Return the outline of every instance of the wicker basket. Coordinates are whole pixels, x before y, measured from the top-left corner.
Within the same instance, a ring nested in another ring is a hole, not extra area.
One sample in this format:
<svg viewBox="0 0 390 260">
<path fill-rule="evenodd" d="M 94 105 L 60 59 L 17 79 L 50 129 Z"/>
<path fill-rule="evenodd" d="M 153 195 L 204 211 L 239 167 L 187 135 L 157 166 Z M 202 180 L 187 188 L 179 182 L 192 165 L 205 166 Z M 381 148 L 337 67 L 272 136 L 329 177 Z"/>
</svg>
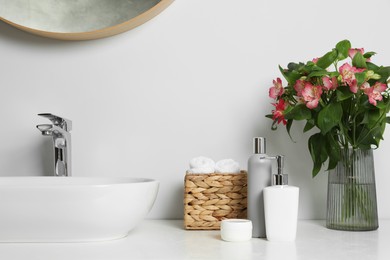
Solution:
<svg viewBox="0 0 390 260">
<path fill-rule="evenodd" d="M 185 177 L 184 206 L 184 224 L 186 229 L 199 230 L 216 230 L 220 229 L 220 223 L 222 219 L 239 218 L 247 218 L 247 174 L 245 170 L 237 174 L 224 174 L 220 173 L 204 174 L 193 174 L 187 173 Z"/>
</svg>

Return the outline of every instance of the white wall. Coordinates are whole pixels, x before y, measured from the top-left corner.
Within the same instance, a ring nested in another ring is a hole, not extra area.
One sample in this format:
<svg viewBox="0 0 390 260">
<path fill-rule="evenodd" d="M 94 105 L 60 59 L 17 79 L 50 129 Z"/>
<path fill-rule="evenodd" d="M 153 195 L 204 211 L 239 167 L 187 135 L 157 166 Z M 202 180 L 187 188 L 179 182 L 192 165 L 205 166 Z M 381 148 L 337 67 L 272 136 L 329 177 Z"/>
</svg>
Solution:
<svg viewBox="0 0 390 260">
<path fill-rule="evenodd" d="M 35 115 L 41 112 L 51 112 L 73 120 L 73 169 L 76 176 L 144 176 L 161 180 L 160 193 L 149 218 L 182 218 L 183 180 L 188 161 L 194 156 L 203 155 L 216 159 L 235 158 L 246 168 L 246 160 L 252 151 L 252 136 L 267 136 L 269 154 L 285 154 L 291 184 L 301 187 L 300 218 L 325 218 L 327 173 L 311 178 L 311 160 L 307 148 L 307 134 L 301 134 L 302 124 L 296 124 L 292 133 L 296 142 L 292 142 L 282 128 L 275 132 L 270 131 L 271 121 L 263 116 L 272 110 L 267 93 L 273 79 L 279 77 L 278 64 L 285 65 L 290 61 L 305 61 L 321 55 L 332 48 L 338 40 L 349 38 L 354 46 L 376 51 L 375 62 L 390 65 L 390 39 L 387 35 L 389 0 L 362 1 L 276 0 L 271 1 L 251 0 L 242 1 L 224 0 L 176 0 L 168 9 L 151 21 L 132 31 L 110 38 L 85 42 L 64 42 L 37 37 L 17 30 L 0 22 L 0 123 L 0 175 L 48 175 L 51 171 L 50 139 L 42 136 L 34 126 L 48 121 Z M 390 177 L 386 160 L 390 150 L 390 141 L 386 140 L 375 154 L 380 218 L 390 218 L 390 207 L 386 200 L 390 193 L 387 187 Z M 388 129 L 384 139 L 390 137 Z"/>
</svg>

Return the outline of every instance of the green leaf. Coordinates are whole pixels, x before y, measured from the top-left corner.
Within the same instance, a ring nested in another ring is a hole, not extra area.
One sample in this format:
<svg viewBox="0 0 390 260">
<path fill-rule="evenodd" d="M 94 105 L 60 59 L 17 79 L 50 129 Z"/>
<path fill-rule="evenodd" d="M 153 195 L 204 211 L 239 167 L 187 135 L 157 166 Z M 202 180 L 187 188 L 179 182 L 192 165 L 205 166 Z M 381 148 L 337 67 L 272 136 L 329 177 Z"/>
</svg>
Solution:
<svg viewBox="0 0 390 260">
<path fill-rule="evenodd" d="M 381 116 L 380 110 L 379 109 L 375 109 L 373 110 L 369 110 L 364 114 L 365 118 L 362 120 L 367 123 L 365 124 L 369 127 L 367 128 L 372 128 L 377 125 Z"/>
<path fill-rule="evenodd" d="M 302 63 L 297 63 L 299 64 L 292 62 L 290 62 L 287 66 L 287 67 L 289 71 L 293 71 L 294 70 L 298 71 L 305 65 Z"/>
<path fill-rule="evenodd" d="M 366 60 L 360 52 L 357 52 L 353 58 L 352 61 L 353 66 L 354 66 L 358 68 L 367 68 Z"/>
<path fill-rule="evenodd" d="M 292 137 L 290 133 L 291 128 L 293 121 L 292 119 L 288 120 L 287 121 L 286 129 L 289 136 L 292 141 L 295 142 Z"/>
<path fill-rule="evenodd" d="M 353 95 L 353 94 L 349 89 L 348 87 L 339 87 L 336 91 L 337 97 L 337 101 L 343 101 L 352 97 Z"/>
<path fill-rule="evenodd" d="M 325 69 L 329 67 L 329 66 L 335 62 L 338 56 L 338 51 L 335 49 L 333 49 L 333 50 L 327 53 L 317 61 L 316 65 L 321 68 Z"/>
<path fill-rule="evenodd" d="M 368 112 L 369 111 L 365 112 L 363 116 L 359 115 L 359 117 L 357 117 L 358 119 L 354 121 L 359 125 L 363 125 L 368 123 L 369 121 L 369 117 Z"/>
<path fill-rule="evenodd" d="M 320 128 L 322 134 L 326 134 L 328 132 L 341 121 L 342 116 L 343 112 L 342 107 L 340 103 L 330 103 L 319 112 L 317 120 L 318 127 Z"/>
<path fill-rule="evenodd" d="M 372 127 L 371 133 L 374 138 L 379 139 L 383 139 L 383 134 L 382 130 L 383 128 L 381 124 L 379 124 L 379 125 L 373 128 Z"/>
<path fill-rule="evenodd" d="M 300 104 L 294 107 L 289 111 L 284 114 L 285 119 L 303 120 L 312 118 L 311 117 L 311 113 L 310 109 L 305 106 L 305 104 Z"/>
<path fill-rule="evenodd" d="M 374 144 L 377 148 L 379 146 L 380 140 L 383 140 L 383 133 L 384 127 L 383 129 L 382 125 L 380 125 L 372 129 L 372 133 L 374 141 L 373 146 Z"/>
<path fill-rule="evenodd" d="M 380 66 L 382 67 L 379 67 L 375 72 L 375 70 L 373 71 L 381 76 L 381 77 L 379 81 L 383 83 L 387 83 L 388 78 L 390 77 L 390 66 L 384 67 Z"/>
<path fill-rule="evenodd" d="M 384 140 L 383 135 L 386 128 L 386 118 L 383 118 L 382 122 L 380 124 L 381 129 L 380 134 L 380 139 L 383 140 Z M 379 147 L 379 142 L 378 145 Z"/>
<path fill-rule="evenodd" d="M 368 100 L 368 96 L 366 95 L 362 95 L 360 98 L 358 106 L 358 113 L 363 112 L 372 108 L 374 106 L 370 104 Z"/>
<path fill-rule="evenodd" d="M 306 132 L 312 129 L 315 125 L 313 121 L 314 120 L 308 120 L 303 130 L 303 132 Z"/>
<path fill-rule="evenodd" d="M 386 118 L 383 118 L 382 123 L 380 125 L 381 128 L 380 133 L 380 139 L 377 140 L 377 147 L 379 147 L 379 142 L 382 140 L 384 140 L 383 135 L 386 128 Z"/>
<path fill-rule="evenodd" d="M 373 70 L 374 72 L 378 70 L 380 67 L 379 67 L 373 63 L 369 62 L 366 62 L 367 68 L 369 70 Z"/>
<path fill-rule="evenodd" d="M 378 72 L 386 72 L 386 74 L 390 74 L 390 66 L 385 67 L 381 66 L 378 70 L 380 71 Z"/>
<path fill-rule="evenodd" d="M 371 149 L 371 145 L 363 144 L 359 144 L 358 147 L 363 150 L 367 150 Z"/>
<path fill-rule="evenodd" d="M 341 156 L 341 149 L 339 143 L 335 140 L 333 135 L 329 133 L 328 135 L 327 133 L 327 138 L 326 147 L 329 158 L 328 163 L 328 170 L 334 169 L 337 165 L 337 164 L 340 160 Z"/>
<path fill-rule="evenodd" d="M 387 108 L 387 104 L 383 101 L 377 101 L 377 103 L 376 108 L 384 110 L 388 109 Z"/>
<path fill-rule="evenodd" d="M 294 70 L 290 71 L 290 70 L 283 69 L 280 65 L 279 68 L 279 69 L 282 74 L 287 81 L 290 85 L 294 85 L 297 79 L 298 80 L 301 76 L 301 74 Z"/>
<path fill-rule="evenodd" d="M 277 121 L 279 120 L 274 120 L 271 127 L 271 130 L 275 131 L 276 129 L 277 131 L 278 122 Z"/>
<path fill-rule="evenodd" d="M 355 73 L 355 75 L 357 82 L 358 86 L 362 85 L 365 81 L 366 77 L 366 73 L 365 72 L 361 72 L 359 73 Z"/>
<path fill-rule="evenodd" d="M 368 52 L 364 53 L 363 57 L 367 59 L 371 58 L 371 57 L 377 53 L 374 52 Z"/>
<path fill-rule="evenodd" d="M 306 77 L 310 78 L 315 77 L 321 77 L 325 76 L 329 74 L 328 71 L 322 69 L 317 71 L 313 71 Z"/>
<path fill-rule="evenodd" d="M 326 161 L 328 157 L 325 145 L 326 143 L 326 139 L 320 133 L 316 133 L 309 138 L 308 142 L 308 146 L 313 162 L 312 176 L 314 177 L 318 174 L 322 167 L 322 164 Z"/>
<path fill-rule="evenodd" d="M 337 43 L 336 48 L 338 52 L 338 60 L 342 60 L 348 57 L 348 53 L 350 48 L 351 48 L 351 44 L 348 40 L 344 40 Z"/>
<path fill-rule="evenodd" d="M 364 127 L 360 133 L 358 140 L 357 138 L 357 142 L 359 145 L 359 147 L 370 147 L 371 145 L 378 146 L 381 139 L 383 139 L 382 130 L 383 130 L 382 126 L 379 125 L 371 129 Z"/>
<path fill-rule="evenodd" d="M 328 74 L 330 78 L 335 77 L 337 77 L 341 74 L 337 71 L 332 71 L 328 73 Z"/>
<path fill-rule="evenodd" d="M 390 124 L 390 117 L 386 117 L 386 123 Z"/>
</svg>

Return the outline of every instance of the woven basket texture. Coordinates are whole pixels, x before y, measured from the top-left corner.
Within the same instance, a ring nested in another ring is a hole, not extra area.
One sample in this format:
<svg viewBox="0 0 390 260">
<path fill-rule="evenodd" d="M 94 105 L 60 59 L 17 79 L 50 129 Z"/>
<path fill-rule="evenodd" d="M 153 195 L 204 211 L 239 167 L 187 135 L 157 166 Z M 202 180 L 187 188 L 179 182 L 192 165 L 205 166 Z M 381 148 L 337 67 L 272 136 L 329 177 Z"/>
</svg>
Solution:
<svg viewBox="0 0 390 260">
<path fill-rule="evenodd" d="M 224 219 L 241 218 L 247 218 L 247 174 L 245 170 L 237 174 L 225 173 L 199 174 L 194 174 L 186 173 L 185 178 L 184 205 L 184 224 L 186 229 L 199 230 L 220 230 L 220 221 Z"/>
</svg>

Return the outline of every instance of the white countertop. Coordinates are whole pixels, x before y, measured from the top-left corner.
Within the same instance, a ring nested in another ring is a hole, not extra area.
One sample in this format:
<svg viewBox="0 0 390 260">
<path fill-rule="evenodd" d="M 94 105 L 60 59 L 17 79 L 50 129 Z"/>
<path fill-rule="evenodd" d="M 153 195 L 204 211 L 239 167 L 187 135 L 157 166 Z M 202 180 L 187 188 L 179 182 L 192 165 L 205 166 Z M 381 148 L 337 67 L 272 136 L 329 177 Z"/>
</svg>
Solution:
<svg viewBox="0 0 390 260">
<path fill-rule="evenodd" d="M 24 259 L 33 260 L 59 260 L 63 259 L 72 260 L 105 259 L 109 260 L 124 259 L 165 259 L 174 260 L 197 259 L 234 259 L 243 260 L 252 259 L 293 260 L 297 259 L 334 260 L 340 259 L 345 260 L 373 259 L 386 260 L 390 259 L 390 220 L 381 220 L 379 230 L 367 232 L 351 232 L 330 230 L 324 227 L 324 221 L 299 221 L 296 242 L 286 242 L 282 243 L 270 242 L 264 239 L 252 239 L 246 242 L 225 242 L 220 239 L 219 231 L 191 231 L 183 230 L 183 220 L 144 220 L 141 225 L 131 232 L 128 237 L 122 239 L 104 242 L 82 243 L 0 243 L 0 260 Z"/>
</svg>

